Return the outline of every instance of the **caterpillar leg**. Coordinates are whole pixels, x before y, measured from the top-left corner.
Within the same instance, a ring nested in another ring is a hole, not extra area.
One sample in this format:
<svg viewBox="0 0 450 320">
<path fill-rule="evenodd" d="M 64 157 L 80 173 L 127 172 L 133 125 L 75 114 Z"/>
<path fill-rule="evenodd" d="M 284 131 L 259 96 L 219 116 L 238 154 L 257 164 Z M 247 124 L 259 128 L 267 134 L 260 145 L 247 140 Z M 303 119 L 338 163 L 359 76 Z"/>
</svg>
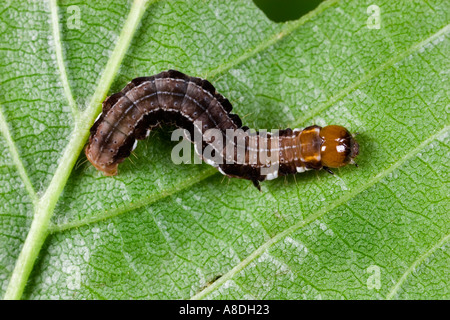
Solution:
<svg viewBox="0 0 450 320">
<path fill-rule="evenodd" d="M 261 192 L 261 189 L 259 180 L 255 179 L 252 180 L 254 186 Z"/>
<path fill-rule="evenodd" d="M 333 175 L 334 175 L 334 172 L 329 168 L 324 166 L 323 169 L 327 171 L 329 173 Z"/>
</svg>

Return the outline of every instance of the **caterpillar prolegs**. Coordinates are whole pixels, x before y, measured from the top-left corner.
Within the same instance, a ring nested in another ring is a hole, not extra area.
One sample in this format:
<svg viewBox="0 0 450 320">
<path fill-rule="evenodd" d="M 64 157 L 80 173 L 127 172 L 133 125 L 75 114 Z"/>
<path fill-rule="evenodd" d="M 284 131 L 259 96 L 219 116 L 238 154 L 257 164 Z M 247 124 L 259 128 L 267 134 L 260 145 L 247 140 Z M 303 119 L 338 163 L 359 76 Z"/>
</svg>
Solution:
<svg viewBox="0 0 450 320">
<path fill-rule="evenodd" d="M 259 182 L 273 179 L 277 177 L 313 169 L 325 169 L 331 173 L 331 168 L 338 168 L 350 163 L 355 164 L 354 159 L 359 154 L 359 146 L 352 135 L 343 127 L 334 125 L 322 127 L 314 125 L 303 129 L 287 129 L 269 133 L 248 130 L 248 127 L 243 127 L 239 116 L 231 113 L 232 107 L 229 101 L 216 91 L 213 85 L 206 80 L 188 76 L 178 71 L 168 70 L 153 76 L 135 78 L 121 91 L 110 96 L 103 102 L 102 113 L 91 128 L 89 142 L 85 150 L 87 158 L 95 167 L 106 175 L 116 175 L 118 164 L 128 157 L 136 145 L 136 141 L 145 139 L 152 129 L 164 123 L 173 124 L 187 131 L 190 138 L 200 135 L 201 139 L 200 143 L 195 143 L 197 152 L 205 162 L 214 166 L 224 175 L 251 180 L 259 189 Z"/>
</svg>

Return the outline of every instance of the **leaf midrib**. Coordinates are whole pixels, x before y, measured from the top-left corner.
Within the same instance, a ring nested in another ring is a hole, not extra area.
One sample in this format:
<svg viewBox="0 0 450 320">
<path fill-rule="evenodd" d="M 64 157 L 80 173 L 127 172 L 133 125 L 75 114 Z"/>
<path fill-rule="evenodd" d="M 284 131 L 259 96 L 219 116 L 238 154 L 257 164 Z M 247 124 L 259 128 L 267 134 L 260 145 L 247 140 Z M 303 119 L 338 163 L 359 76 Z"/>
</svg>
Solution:
<svg viewBox="0 0 450 320">
<path fill-rule="evenodd" d="M 64 151 L 62 156 L 59 160 L 59 164 L 51 181 L 42 197 L 38 199 L 34 209 L 35 213 L 28 233 L 17 260 L 5 293 L 4 299 L 20 299 L 35 261 L 47 236 L 50 219 L 52 215 L 57 202 L 86 140 L 89 132 L 89 128 L 100 110 L 101 102 L 106 95 L 128 49 L 134 34 L 139 24 L 147 6 L 158 0 L 135 0 L 132 5 L 126 21 L 116 44 L 116 46 L 107 63 L 101 77 L 98 85 L 93 95 L 88 107 L 75 122 L 75 127 L 71 135 L 69 142 Z M 67 87 L 64 92 L 67 94 Z M 21 163 L 16 163 L 19 167 Z"/>
</svg>

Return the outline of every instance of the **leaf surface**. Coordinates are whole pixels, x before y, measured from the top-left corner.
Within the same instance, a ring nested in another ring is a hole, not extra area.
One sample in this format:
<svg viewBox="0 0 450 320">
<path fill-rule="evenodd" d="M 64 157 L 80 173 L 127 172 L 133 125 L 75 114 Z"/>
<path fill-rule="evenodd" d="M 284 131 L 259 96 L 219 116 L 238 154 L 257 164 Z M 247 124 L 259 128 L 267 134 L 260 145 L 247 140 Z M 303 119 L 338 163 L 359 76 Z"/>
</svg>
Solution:
<svg viewBox="0 0 450 320">
<path fill-rule="evenodd" d="M 51 1 L 26 4 L 11 2 L 0 14 L 0 126 L 3 151 L 0 155 L 0 198 L 1 202 L 0 273 L 2 296 L 19 298 L 26 281 L 23 298 L 34 299 L 146 299 L 247 299 L 449 299 L 449 118 L 449 1 L 377 1 L 381 14 L 380 30 L 368 28 L 370 1 L 328 1 L 298 20 L 279 24 L 271 22 L 251 1 L 138 1 L 133 2 L 101 1 L 89 4 Z M 134 77 L 149 75 L 171 68 L 208 79 L 229 99 L 246 124 L 255 128 L 278 128 L 338 124 L 360 134 L 359 168 L 345 167 L 332 176 L 324 172 L 310 172 L 263 183 L 261 194 L 246 180 L 224 178 L 208 165 L 174 165 L 170 159 L 172 146 L 169 129 L 156 130 L 148 140 L 139 143 L 134 157 L 120 165 L 120 174 L 113 178 L 103 176 L 79 155 L 104 97 L 121 89 Z M 79 12 L 79 25 L 72 25 L 75 13 Z"/>
</svg>

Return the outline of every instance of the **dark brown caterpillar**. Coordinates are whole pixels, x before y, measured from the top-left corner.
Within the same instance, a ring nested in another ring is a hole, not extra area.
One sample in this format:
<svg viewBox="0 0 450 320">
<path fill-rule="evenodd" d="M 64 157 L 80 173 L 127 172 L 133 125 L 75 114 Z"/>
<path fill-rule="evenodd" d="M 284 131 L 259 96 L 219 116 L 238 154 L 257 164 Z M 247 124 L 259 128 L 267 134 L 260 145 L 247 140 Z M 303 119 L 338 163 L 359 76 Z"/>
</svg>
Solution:
<svg viewBox="0 0 450 320">
<path fill-rule="evenodd" d="M 162 123 L 170 123 L 187 130 L 192 138 L 198 131 L 203 139 L 197 152 L 208 163 L 216 167 L 224 175 L 251 180 L 259 189 L 259 182 L 273 179 L 279 176 L 301 172 L 311 169 L 319 170 L 323 168 L 332 173 L 329 168 L 337 168 L 353 162 L 359 151 L 359 147 L 353 136 L 344 127 L 332 125 L 324 127 L 312 126 L 302 129 L 289 129 L 281 130 L 276 134 L 263 134 L 259 132 L 249 132 L 247 127 L 243 127 L 239 116 L 231 113 L 232 107 L 229 101 L 216 91 L 212 84 L 206 80 L 188 76 L 178 71 L 170 70 L 148 77 L 135 78 L 121 91 L 110 96 L 103 103 L 103 111 L 90 130 L 91 134 L 85 152 L 88 160 L 106 175 L 116 175 L 118 164 L 128 157 L 136 144 L 136 140 L 145 139 L 150 131 Z M 215 139 L 207 135 L 214 128 L 224 139 L 221 145 L 216 133 Z M 229 131 L 237 133 L 243 144 L 239 145 L 236 137 L 228 136 Z M 271 161 L 261 156 L 263 151 L 271 157 Z M 206 157 L 204 152 L 208 148 L 213 151 Z M 265 174 L 260 173 L 262 168 L 269 169 Z"/>
</svg>

